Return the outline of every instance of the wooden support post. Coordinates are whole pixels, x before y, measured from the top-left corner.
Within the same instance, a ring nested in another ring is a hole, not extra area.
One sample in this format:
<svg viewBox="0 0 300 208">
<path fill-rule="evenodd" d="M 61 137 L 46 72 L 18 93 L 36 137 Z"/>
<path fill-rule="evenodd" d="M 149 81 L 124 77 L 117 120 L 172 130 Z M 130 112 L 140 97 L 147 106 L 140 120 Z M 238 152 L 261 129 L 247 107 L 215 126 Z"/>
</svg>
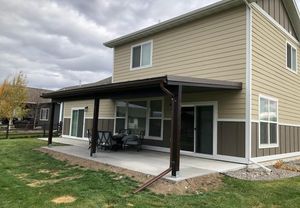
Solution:
<svg viewBox="0 0 300 208">
<path fill-rule="evenodd" d="M 172 170 L 172 176 L 176 176 L 176 172 L 179 171 L 180 161 L 180 148 L 181 128 L 181 112 L 182 92 L 182 86 L 180 85 L 176 87 L 173 93 L 174 95 L 172 105 L 172 128 L 171 137 L 172 137 L 170 153 L 170 159 Z"/>
<path fill-rule="evenodd" d="M 48 142 L 48 146 L 52 144 L 53 130 L 54 119 L 55 109 L 55 103 L 53 102 L 51 103 L 50 112 L 49 123 L 49 127 Z"/>
<path fill-rule="evenodd" d="M 93 156 L 93 153 L 96 153 L 97 140 L 98 134 L 97 136 L 98 128 L 98 122 L 99 110 L 100 102 L 99 98 L 95 98 L 94 101 L 94 108 L 93 119 L 92 136 L 92 143 L 91 147 L 90 156 Z"/>
</svg>

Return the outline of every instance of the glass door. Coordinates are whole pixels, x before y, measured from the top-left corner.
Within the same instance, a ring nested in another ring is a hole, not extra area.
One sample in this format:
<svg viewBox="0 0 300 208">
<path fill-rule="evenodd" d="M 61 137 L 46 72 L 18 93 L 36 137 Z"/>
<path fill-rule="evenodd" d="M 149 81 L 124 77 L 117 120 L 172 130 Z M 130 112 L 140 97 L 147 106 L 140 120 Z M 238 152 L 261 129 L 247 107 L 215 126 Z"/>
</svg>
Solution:
<svg viewBox="0 0 300 208">
<path fill-rule="evenodd" d="M 190 151 L 194 152 L 194 119 L 195 121 L 194 112 L 194 107 L 182 107 L 181 112 L 181 150 Z"/>
<path fill-rule="evenodd" d="M 196 109 L 196 140 L 195 142 L 196 148 L 195 148 L 197 153 L 208 154 L 213 154 L 213 106 L 197 106 Z"/>
<path fill-rule="evenodd" d="M 78 137 L 83 137 L 83 132 L 84 116 L 84 110 L 82 109 L 78 110 L 73 110 L 72 113 L 72 121 L 71 132 L 71 136 Z"/>
</svg>

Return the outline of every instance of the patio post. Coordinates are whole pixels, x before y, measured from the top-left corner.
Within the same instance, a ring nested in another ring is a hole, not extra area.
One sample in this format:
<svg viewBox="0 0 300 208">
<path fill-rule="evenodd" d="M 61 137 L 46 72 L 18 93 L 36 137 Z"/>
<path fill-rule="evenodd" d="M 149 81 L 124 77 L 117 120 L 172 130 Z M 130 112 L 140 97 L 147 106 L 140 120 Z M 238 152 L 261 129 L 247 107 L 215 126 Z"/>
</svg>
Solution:
<svg viewBox="0 0 300 208">
<path fill-rule="evenodd" d="M 93 119 L 92 136 L 92 142 L 91 147 L 90 156 L 93 156 L 93 153 L 96 153 L 97 139 L 98 124 L 99 108 L 100 104 L 100 100 L 97 96 L 95 99 L 94 97 L 94 106 Z"/>
<path fill-rule="evenodd" d="M 52 143 L 53 131 L 54 120 L 55 108 L 55 102 L 51 102 L 50 110 L 49 125 L 48 141 L 48 145 L 49 147 Z"/>
<path fill-rule="evenodd" d="M 172 176 L 176 176 L 176 172 L 179 171 L 180 161 L 180 148 L 181 128 L 181 112 L 182 92 L 182 85 L 178 85 L 180 86 L 176 87 L 173 93 L 174 95 L 172 105 L 172 116 L 171 137 L 172 139 L 171 144 L 170 155 L 172 171 Z"/>
</svg>

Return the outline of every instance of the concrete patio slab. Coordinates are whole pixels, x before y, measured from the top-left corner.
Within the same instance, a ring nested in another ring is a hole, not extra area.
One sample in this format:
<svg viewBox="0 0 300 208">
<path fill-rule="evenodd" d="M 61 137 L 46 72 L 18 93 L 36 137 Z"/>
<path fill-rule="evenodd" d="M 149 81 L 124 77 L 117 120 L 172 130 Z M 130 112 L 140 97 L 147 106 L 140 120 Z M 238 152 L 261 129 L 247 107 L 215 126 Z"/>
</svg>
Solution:
<svg viewBox="0 0 300 208">
<path fill-rule="evenodd" d="M 61 146 L 43 147 L 61 153 L 106 164 L 155 176 L 168 168 L 169 164 L 169 154 L 161 152 L 145 150 L 138 152 L 134 150 L 122 151 L 104 151 L 98 152 L 92 157 L 89 156 L 90 152 L 88 149 L 88 143 L 87 141 L 62 138 L 53 138 L 53 142 L 58 143 L 67 144 L 70 146 Z M 186 179 L 210 174 L 220 172 L 224 172 L 241 169 L 245 167 L 245 165 L 241 164 L 213 160 L 195 157 L 181 155 L 180 166 L 180 172 L 178 177 L 174 178 L 170 174 L 165 176 L 166 179 L 174 181 L 180 181 Z"/>
</svg>

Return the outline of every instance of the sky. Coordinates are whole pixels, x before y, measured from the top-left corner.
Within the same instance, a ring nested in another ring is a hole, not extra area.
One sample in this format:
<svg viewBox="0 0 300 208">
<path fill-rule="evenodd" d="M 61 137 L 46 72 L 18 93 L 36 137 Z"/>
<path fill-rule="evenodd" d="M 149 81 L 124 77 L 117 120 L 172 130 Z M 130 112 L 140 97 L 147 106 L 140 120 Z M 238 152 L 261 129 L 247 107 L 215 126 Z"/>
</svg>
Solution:
<svg viewBox="0 0 300 208">
<path fill-rule="evenodd" d="M 168 0 L 79 0 L 0 0 L 0 83 L 9 76 L 12 76 L 21 71 L 26 75 L 28 86 L 55 90 L 63 87 L 93 82 L 111 76 L 113 60 L 113 50 L 104 46 L 103 43 L 118 37 L 179 15 L 199 8 L 218 1 L 219 0 Z M 300 7 L 300 0 L 296 0 L 299 7 Z"/>
</svg>

